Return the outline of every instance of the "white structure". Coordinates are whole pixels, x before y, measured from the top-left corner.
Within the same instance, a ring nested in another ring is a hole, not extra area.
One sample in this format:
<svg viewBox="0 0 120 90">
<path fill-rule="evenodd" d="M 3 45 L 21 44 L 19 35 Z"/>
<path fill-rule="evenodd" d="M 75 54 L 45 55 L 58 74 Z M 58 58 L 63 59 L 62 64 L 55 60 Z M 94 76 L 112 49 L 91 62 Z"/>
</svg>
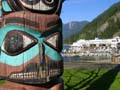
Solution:
<svg viewBox="0 0 120 90">
<path fill-rule="evenodd" d="M 103 51 L 107 52 L 108 50 L 110 52 L 112 50 L 118 50 L 120 47 L 120 37 L 116 37 L 112 39 L 101 39 L 95 38 L 95 40 L 80 40 L 72 44 L 71 47 L 68 52 L 90 52 Z"/>
<path fill-rule="evenodd" d="M 78 57 L 79 55 L 80 59 L 81 60 L 85 61 L 85 60 L 89 61 L 93 60 L 93 61 L 95 60 L 101 62 L 117 62 L 117 64 L 119 60 L 120 62 L 120 37 L 114 37 L 116 38 L 108 39 L 100 39 L 96 38 L 93 40 L 80 40 L 76 42 L 71 45 L 70 45 L 69 49 L 67 48 L 68 49 L 63 49 L 63 53 L 61 54 L 65 57 L 69 57 L 70 58 L 76 56 Z"/>
</svg>

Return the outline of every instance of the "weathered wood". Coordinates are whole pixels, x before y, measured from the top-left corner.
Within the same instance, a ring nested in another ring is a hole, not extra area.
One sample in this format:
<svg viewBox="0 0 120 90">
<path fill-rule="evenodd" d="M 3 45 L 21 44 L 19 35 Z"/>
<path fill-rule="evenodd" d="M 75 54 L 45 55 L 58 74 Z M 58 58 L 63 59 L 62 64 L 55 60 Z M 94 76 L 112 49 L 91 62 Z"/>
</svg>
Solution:
<svg viewBox="0 0 120 90">
<path fill-rule="evenodd" d="M 61 76 L 63 72 L 63 61 L 62 57 L 60 53 L 62 49 L 62 22 L 59 16 L 61 12 L 61 10 L 62 4 L 64 0 L 1 0 L 2 10 L 1 8 L 2 14 L 0 21 L 0 45 L 1 49 L 0 58 L 0 73 L 1 79 L 4 79 L 10 81 L 17 83 L 30 84 L 45 84 L 54 80 L 55 80 Z M 9 88 L 3 88 L 6 90 L 11 90 L 10 87 L 14 90 L 16 90 L 14 86 L 10 86 Z M 39 88 L 34 90 L 40 90 L 41 87 L 37 87 Z M 23 88 L 19 89 L 21 90 L 25 87 L 23 84 Z M 5 86 L 0 86 L 1 88 L 0 90 Z"/>
<path fill-rule="evenodd" d="M 6 84 L 2 85 L 0 85 L 0 90 L 63 90 L 63 80 L 60 78 L 59 78 L 56 80 L 43 85 L 28 85 L 17 83 L 12 82 L 8 81 L 7 80 Z"/>
</svg>

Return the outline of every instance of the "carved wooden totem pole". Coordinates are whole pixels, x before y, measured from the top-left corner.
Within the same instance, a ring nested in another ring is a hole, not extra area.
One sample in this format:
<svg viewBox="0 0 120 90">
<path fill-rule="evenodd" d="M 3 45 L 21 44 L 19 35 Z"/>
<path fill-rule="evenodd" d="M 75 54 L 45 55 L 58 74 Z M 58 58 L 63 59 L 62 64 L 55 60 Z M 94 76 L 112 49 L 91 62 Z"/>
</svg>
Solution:
<svg viewBox="0 0 120 90">
<path fill-rule="evenodd" d="M 63 71 L 63 62 L 62 57 L 60 53 L 62 49 L 62 22 L 59 16 L 61 12 L 61 10 L 62 4 L 64 0 L 1 0 L 1 10 L 2 14 L 0 20 L 0 48 L 1 46 L 0 53 L 0 79 L 2 80 L 6 80 L 5 84 L 0 85 L 0 90 L 62 90 L 62 84 L 63 86 L 62 79 L 59 77 L 62 75 Z"/>
</svg>

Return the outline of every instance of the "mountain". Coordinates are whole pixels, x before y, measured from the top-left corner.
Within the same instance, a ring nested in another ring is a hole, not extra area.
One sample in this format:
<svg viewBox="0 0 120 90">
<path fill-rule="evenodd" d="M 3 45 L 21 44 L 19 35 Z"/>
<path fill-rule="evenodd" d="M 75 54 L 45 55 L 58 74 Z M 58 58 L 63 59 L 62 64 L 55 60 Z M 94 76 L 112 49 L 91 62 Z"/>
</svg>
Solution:
<svg viewBox="0 0 120 90">
<path fill-rule="evenodd" d="M 86 21 L 80 21 L 82 22 L 77 21 L 73 21 L 65 24 L 63 24 L 63 38 L 64 40 L 68 38 L 72 35 L 77 33 L 79 31 L 86 25 L 90 22 Z"/>
<path fill-rule="evenodd" d="M 66 40 L 66 43 L 72 43 L 80 39 L 94 39 L 95 37 L 99 37 L 101 39 L 106 39 L 111 38 L 115 36 L 120 36 L 120 2 L 117 3 L 113 5 L 107 10 L 100 15 L 91 22 L 88 24 L 81 30 L 76 34 L 73 35 L 69 38 L 72 40 Z"/>
</svg>

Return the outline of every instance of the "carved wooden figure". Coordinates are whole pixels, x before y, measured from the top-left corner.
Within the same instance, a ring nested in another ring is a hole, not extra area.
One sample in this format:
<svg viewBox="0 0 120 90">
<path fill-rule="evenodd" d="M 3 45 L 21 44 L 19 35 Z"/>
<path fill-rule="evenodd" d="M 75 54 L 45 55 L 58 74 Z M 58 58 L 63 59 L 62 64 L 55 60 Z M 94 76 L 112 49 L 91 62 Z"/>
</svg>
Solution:
<svg viewBox="0 0 120 90">
<path fill-rule="evenodd" d="M 62 57 L 60 53 L 62 49 L 62 22 L 59 16 L 61 12 L 61 10 L 62 4 L 64 0 L 1 0 L 1 8 L 0 29 L 0 48 L 1 46 L 0 53 L 0 79 L 3 80 L 7 80 L 5 84 L 1 85 L 0 86 L 0 90 L 62 90 L 63 86 L 62 79 L 59 77 L 62 75 L 63 71 L 63 61 Z"/>
</svg>

